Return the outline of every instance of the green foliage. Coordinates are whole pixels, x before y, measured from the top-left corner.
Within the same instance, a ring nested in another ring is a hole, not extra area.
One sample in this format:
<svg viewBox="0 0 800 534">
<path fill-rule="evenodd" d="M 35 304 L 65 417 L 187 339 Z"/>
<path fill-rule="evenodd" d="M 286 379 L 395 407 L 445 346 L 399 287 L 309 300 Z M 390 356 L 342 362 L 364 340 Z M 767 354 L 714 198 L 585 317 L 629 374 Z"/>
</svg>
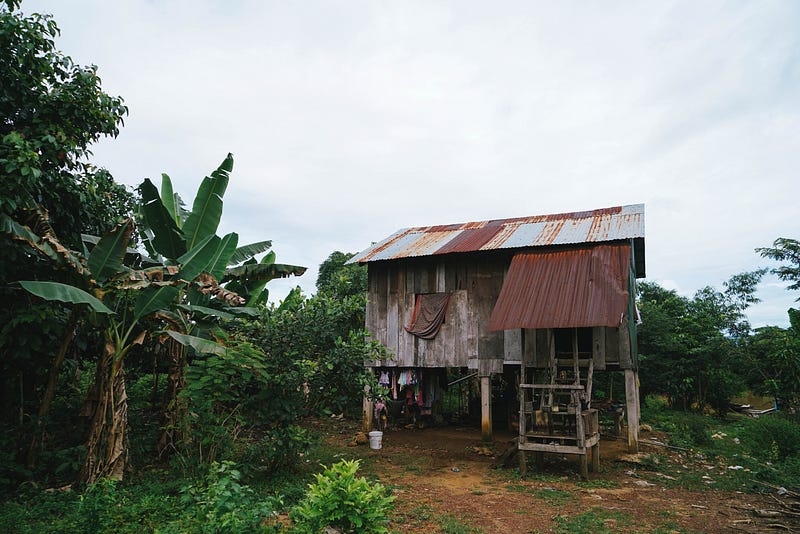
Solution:
<svg viewBox="0 0 800 534">
<path fill-rule="evenodd" d="M 800 311 L 790 308 L 789 313 L 793 325 L 787 329 L 771 326 L 757 329 L 748 341 L 747 364 L 747 383 L 754 392 L 772 397 L 781 401 L 781 409 L 800 406 L 800 325 L 796 319 Z"/>
<path fill-rule="evenodd" d="M 726 282 L 724 292 L 708 287 L 699 290 L 691 300 L 682 297 L 653 283 L 643 283 L 638 286 L 640 311 L 645 320 L 638 331 L 638 344 L 640 356 L 640 372 L 643 394 L 657 393 L 666 395 L 671 405 L 684 409 L 701 409 L 710 405 L 723 417 L 728 410 L 729 400 L 746 388 L 743 372 L 750 326 L 745 319 L 744 312 L 750 304 L 758 301 L 754 295 L 757 284 L 765 270 L 734 275 Z"/>
<path fill-rule="evenodd" d="M 759 459 L 776 463 L 785 461 L 793 457 L 800 460 L 800 425 L 778 416 L 767 416 L 749 420 L 743 425 L 740 435 L 741 441 L 750 454 Z"/>
<path fill-rule="evenodd" d="M 793 290 L 800 290 L 800 241 L 794 239 L 784 238 L 778 238 L 773 243 L 773 247 L 757 248 L 756 251 L 764 257 L 783 262 L 788 262 L 788 265 L 783 265 L 770 271 L 775 274 L 782 280 L 792 282 L 786 289 Z"/>
<path fill-rule="evenodd" d="M 188 517 L 181 520 L 174 531 L 179 532 L 188 531 L 206 533 L 240 533 L 278 531 L 278 527 L 273 522 L 272 529 L 267 525 L 266 520 L 275 516 L 282 505 L 281 500 L 272 498 L 260 500 L 252 488 L 242 483 L 242 475 L 232 462 L 213 462 L 203 480 L 181 488 L 181 503 L 188 507 Z"/>
<path fill-rule="evenodd" d="M 341 298 L 349 296 L 365 296 L 367 289 L 367 266 L 356 264 L 345 264 L 355 253 L 343 253 L 335 250 L 320 266 L 316 286 L 318 291 L 337 298 Z"/>
<path fill-rule="evenodd" d="M 263 469 L 272 470 L 294 463 L 308 445 L 309 438 L 306 432 L 295 426 L 303 406 L 302 384 L 300 375 L 288 368 L 282 368 L 251 344 L 232 338 L 226 341 L 227 345 L 213 344 L 222 350 L 195 356 L 186 371 L 186 385 L 179 396 L 187 402 L 188 419 L 181 451 L 185 457 L 192 458 L 201 463 L 222 459 L 230 460 L 243 455 Z M 244 448 L 235 445 L 236 437 L 257 436 L 254 443 Z"/>
<path fill-rule="evenodd" d="M 110 96 L 102 91 L 96 67 L 75 65 L 71 58 L 56 50 L 55 39 L 60 33 L 57 25 L 50 15 L 32 14 L 28 16 L 13 10 L 0 10 L 0 118 L 0 174 L 3 178 L 4 194 L 0 196 L 0 212 L 12 214 L 20 208 L 40 203 L 50 212 L 57 230 L 75 247 L 79 242 L 79 234 L 85 227 L 84 221 L 98 215 L 107 225 L 113 219 L 112 196 L 104 198 L 104 193 L 111 192 L 117 199 L 124 189 L 83 161 L 89 154 L 89 146 L 103 136 L 116 136 L 127 109 L 120 98 Z"/>
<path fill-rule="evenodd" d="M 300 380 L 308 389 L 306 409 L 312 413 L 322 414 L 339 413 L 353 414 L 360 413 L 364 385 L 374 385 L 374 376 L 364 365 L 365 361 L 385 358 L 384 349 L 378 343 L 369 340 L 361 322 L 365 303 L 364 296 L 336 298 L 321 294 L 306 299 L 296 290 L 279 306 L 265 307 L 257 321 L 244 321 L 242 332 L 275 361 L 280 361 L 285 372 Z"/>
<path fill-rule="evenodd" d="M 387 490 L 380 483 L 369 483 L 364 477 L 356 478 L 356 473 L 360 465 L 358 460 L 349 461 L 345 460 L 326 468 L 322 474 L 315 475 L 316 482 L 310 485 L 306 498 L 291 510 L 290 516 L 296 524 L 298 532 L 316 534 L 328 525 L 348 533 L 387 533 L 388 515 L 395 497 L 387 494 Z"/>
<path fill-rule="evenodd" d="M 15 282 L 25 279 L 74 283 L 74 272 L 59 270 L 58 262 L 71 255 L 67 249 L 82 250 L 81 234 L 103 234 L 123 220 L 132 210 L 134 195 L 115 182 L 109 173 L 87 163 L 90 146 L 103 136 L 116 136 L 127 110 L 121 99 L 104 93 L 95 66 L 79 66 L 55 48 L 60 29 L 49 15 L 25 14 L 16 10 L 18 2 L 6 2 L 8 9 L 0 8 L 0 172 L 3 190 L 0 194 L 0 249 L 0 298 L 5 303 L 0 312 L 0 324 L 6 325 L 25 317 L 26 328 L 0 334 L 0 389 L 2 396 L 0 415 L 3 421 L 14 424 L 13 431 L 19 440 L 14 449 L 24 447 L 32 417 L 36 412 L 55 350 L 63 336 L 67 317 L 62 306 L 48 305 L 51 315 L 40 316 L 39 310 L 43 308 L 27 296 Z M 74 345 L 92 346 L 97 333 L 85 327 L 75 335 Z M 21 231 L 37 237 L 38 254 L 25 239 L 16 239 Z M 87 358 L 77 350 L 74 359 L 84 362 Z M 67 430 L 50 428 L 49 435 L 59 434 Z"/>
<path fill-rule="evenodd" d="M 650 395 L 644 399 L 642 410 L 642 419 L 653 425 L 657 429 L 669 433 L 669 441 L 671 445 L 686 448 L 702 447 L 711 444 L 710 426 L 707 418 L 700 414 L 681 411 L 671 408 L 662 402 L 660 397 Z"/>
</svg>

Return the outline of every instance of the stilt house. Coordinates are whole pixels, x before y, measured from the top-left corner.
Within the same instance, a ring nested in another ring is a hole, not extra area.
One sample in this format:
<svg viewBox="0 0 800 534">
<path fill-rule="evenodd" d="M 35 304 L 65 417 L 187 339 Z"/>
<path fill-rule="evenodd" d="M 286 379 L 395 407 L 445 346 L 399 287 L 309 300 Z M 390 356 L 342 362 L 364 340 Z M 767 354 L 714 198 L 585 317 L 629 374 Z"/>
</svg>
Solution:
<svg viewBox="0 0 800 534">
<path fill-rule="evenodd" d="M 625 373 L 628 439 L 631 450 L 637 447 L 639 407 L 636 344 L 635 278 L 645 277 L 644 244 L 644 206 L 640 204 L 579 212 L 403 229 L 364 250 L 349 261 L 368 265 L 368 298 L 365 327 L 387 348 L 393 359 L 367 363 L 381 374 L 381 382 L 394 388 L 417 381 L 421 408 L 433 411 L 438 384 L 430 372 L 450 367 L 467 367 L 480 376 L 483 437 L 491 439 L 491 375 L 516 369 L 516 394 L 519 405 L 519 450 L 535 452 L 538 461 L 544 451 L 583 454 L 582 468 L 590 455 L 595 465 L 599 434 L 596 411 L 591 410 L 593 371 L 621 370 Z M 373 412 L 365 406 L 366 418 Z"/>
</svg>

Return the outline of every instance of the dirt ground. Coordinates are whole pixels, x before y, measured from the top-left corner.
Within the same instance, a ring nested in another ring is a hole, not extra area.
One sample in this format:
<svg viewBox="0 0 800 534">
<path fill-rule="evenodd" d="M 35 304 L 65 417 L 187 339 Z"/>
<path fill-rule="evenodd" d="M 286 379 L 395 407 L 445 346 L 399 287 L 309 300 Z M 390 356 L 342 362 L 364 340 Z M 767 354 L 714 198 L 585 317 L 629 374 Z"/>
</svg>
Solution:
<svg viewBox="0 0 800 534">
<path fill-rule="evenodd" d="M 689 491 L 659 483 L 659 473 L 648 472 L 631 460 L 623 440 L 601 439 L 601 465 L 599 473 L 591 473 L 588 483 L 580 480 L 576 458 L 548 455 L 542 472 L 529 461 L 529 475 L 522 478 L 514 467 L 497 468 L 498 458 L 514 436 L 510 433 L 495 433 L 494 442 L 487 444 L 481 441 L 479 429 L 447 427 L 439 428 L 390 430 L 384 433 L 381 450 L 372 450 L 365 444 L 344 451 L 364 459 L 363 474 L 377 476 L 383 484 L 392 486 L 397 497 L 395 514 L 389 530 L 400 533 L 433 532 L 476 532 L 468 527 L 488 533 L 583 532 L 755 532 L 787 531 L 777 521 L 755 517 L 753 510 L 774 508 L 774 497 L 764 494 L 729 492 L 715 490 Z M 327 422 L 323 431 L 330 446 L 346 447 L 358 430 L 356 424 L 340 422 L 336 425 Z M 648 453 L 648 445 L 642 445 L 641 450 Z"/>
</svg>

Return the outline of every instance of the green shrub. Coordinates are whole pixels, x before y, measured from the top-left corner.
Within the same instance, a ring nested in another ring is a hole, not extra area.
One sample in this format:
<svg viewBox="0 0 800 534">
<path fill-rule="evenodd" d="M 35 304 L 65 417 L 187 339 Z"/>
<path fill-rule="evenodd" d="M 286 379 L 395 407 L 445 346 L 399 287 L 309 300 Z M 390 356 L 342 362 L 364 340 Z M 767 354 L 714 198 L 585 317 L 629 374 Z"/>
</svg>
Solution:
<svg viewBox="0 0 800 534">
<path fill-rule="evenodd" d="M 291 510 L 290 516 L 296 525 L 298 532 L 316 534 L 328 525 L 348 533 L 378 534 L 388 532 L 388 513 L 395 498 L 381 484 L 368 482 L 364 477 L 356 478 L 356 473 L 360 465 L 358 460 L 349 461 L 345 460 L 332 465 L 321 474 L 315 474 L 316 483 L 309 485 L 309 490 L 304 500 Z"/>
<path fill-rule="evenodd" d="M 748 420 L 742 427 L 740 438 L 742 443 L 753 456 L 760 459 L 773 462 L 781 462 L 793 457 L 800 456 L 800 425 L 779 416 L 767 416 L 756 419 Z"/>
<path fill-rule="evenodd" d="M 189 507 L 189 513 L 176 525 L 178 533 L 186 531 L 208 533 L 227 532 L 225 533 L 265 531 L 269 528 L 275 532 L 280 528 L 277 524 L 267 525 L 267 519 L 276 515 L 276 510 L 283 506 L 278 497 L 259 501 L 252 488 L 241 483 L 241 475 L 232 462 L 213 462 L 203 480 L 182 488 L 181 502 Z"/>
</svg>

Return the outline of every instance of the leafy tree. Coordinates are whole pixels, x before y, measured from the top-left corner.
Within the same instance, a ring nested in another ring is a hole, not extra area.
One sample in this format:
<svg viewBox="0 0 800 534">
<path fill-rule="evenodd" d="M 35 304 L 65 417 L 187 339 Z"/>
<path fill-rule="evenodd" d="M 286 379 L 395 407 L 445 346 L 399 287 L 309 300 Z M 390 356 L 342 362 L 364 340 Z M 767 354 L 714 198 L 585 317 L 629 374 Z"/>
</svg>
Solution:
<svg viewBox="0 0 800 534">
<path fill-rule="evenodd" d="M 782 404 L 788 408 L 797 407 L 800 403 L 800 311 L 790 308 L 789 313 L 791 326 L 786 329 L 774 326 L 769 326 L 756 329 L 748 344 L 748 384 L 757 393 L 774 397 L 777 404 Z"/>
<path fill-rule="evenodd" d="M 34 14 L 25 17 L 12 2 L 8 7 L 0 7 L 0 131 L 0 171 L 3 177 L 3 194 L 0 198 L 0 212 L 12 215 L 22 208 L 32 208 L 40 204 L 50 215 L 64 242 L 76 247 L 89 219 L 106 222 L 103 232 L 111 228 L 117 205 L 106 211 L 100 210 L 101 206 L 110 204 L 106 193 L 120 194 L 119 186 L 109 182 L 107 173 L 97 170 L 85 160 L 90 154 L 89 146 L 103 136 L 116 136 L 127 109 L 120 98 L 102 92 L 96 66 L 80 66 L 56 49 L 55 42 L 60 30 L 50 15 Z"/>
<path fill-rule="evenodd" d="M 334 251 L 320 266 L 316 283 L 317 291 L 336 297 L 365 295 L 367 291 L 367 266 L 356 264 L 345 264 L 356 254 Z"/>
<path fill-rule="evenodd" d="M 782 280 L 792 282 L 787 289 L 794 290 L 800 290 L 800 242 L 794 239 L 782 238 L 778 238 L 773 243 L 773 247 L 757 248 L 756 252 L 760 253 L 762 257 L 770 258 L 777 261 L 790 263 L 771 270 Z M 800 297 L 796 300 L 800 301 Z"/>
<path fill-rule="evenodd" d="M 724 285 L 724 292 L 707 286 L 698 291 L 692 299 L 686 299 L 653 283 L 641 284 L 639 290 L 639 305 L 644 321 L 638 336 L 643 390 L 667 394 L 672 405 L 686 409 L 695 406 L 702 408 L 710 403 L 721 416 L 727 412 L 729 399 L 745 389 L 743 369 L 747 336 L 750 332 L 750 326 L 743 313 L 750 304 L 758 301 L 755 295 L 756 287 L 765 270 L 733 275 Z"/>
<path fill-rule="evenodd" d="M 15 225 L 31 227 L 43 240 L 57 234 L 59 247 L 82 250 L 81 234 L 103 235 L 130 215 L 135 196 L 115 182 L 107 171 L 95 167 L 87 161 L 91 144 L 103 136 L 116 136 L 127 109 L 120 98 L 103 93 L 96 67 L 79 65 L 57 50 L 55 41 L 60 31 L 51 16 L 37 14 L 25 15 L 18 10 L 20 2 L 6 1 L 0 8 L 0 180 L 3 186 L 0 196 L 0 248 L 0 298 L 4 303 L 0 316 L 0 389 L 3 401 L 0 416 L 6 425 L 13 419 L 17 427 L 36 407 L 40 391 L 51 389 L 50 383 L 58 376 L 58 362 L 68 356 L 53 347 L 88 346 L 95 342 L 86 329 L 75 329 L 76 317 L 60 303 L 41 303 L 25 294 L 15 282 L 33 278 L 70 282 L 73 272 L 52 259 L 59 254 L 50 245 L 48 255 L 32 252 L 26 239 L 8 230 Z"/>
</svg>

